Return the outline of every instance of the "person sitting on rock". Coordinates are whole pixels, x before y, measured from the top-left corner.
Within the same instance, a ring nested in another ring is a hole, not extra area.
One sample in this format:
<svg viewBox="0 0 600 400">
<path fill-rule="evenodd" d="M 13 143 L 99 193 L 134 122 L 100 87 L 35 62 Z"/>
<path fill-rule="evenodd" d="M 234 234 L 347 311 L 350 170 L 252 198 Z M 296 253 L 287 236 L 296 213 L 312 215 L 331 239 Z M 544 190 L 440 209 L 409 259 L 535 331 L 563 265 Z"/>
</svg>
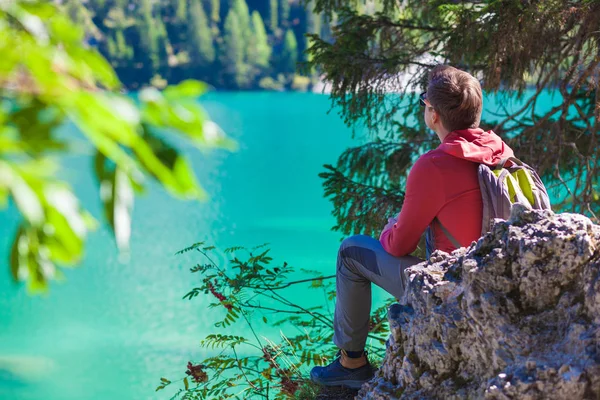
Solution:
<svg viewBox="0 0 600 400">
<path fill-rule="evenodd" d="M 427 91 L 420 96 L 426 125 L 437 134 L 441 142 L 439 147 L 421 156 L 410 170 L 407 180 L 403 206 L 397 218 L 389 218 L 378 240 L 367 235 L 355 235 L 344 240 L 339 248 L 336 270 L 336 287 L 337 299 L 335 308 L 333 341 L 340 350 L 336 359 L 330 365 L 312 368 L 311 378 L 314 382 L 328 386 L 343 386 L 358 388 L 372 377 L 374 372 L 364 350 L 369 330 L 371 303 L 371 282 L 376 284 L 398 299 L 402 298 L 407 286 L 404 269 L 423 261 L 410 255 L 416 248 L 422 234 L 426 232 L 427 258 L 435 248 L 449 253 L 459 247 L 468 245 L 480 237 L 482 225 L 482 199 L 478 179 L 478 164 L 496 165 L 503 159 L 514 156 L 513 151 L 493 131 L 485 131 L 479 128 L 482 109 L 482 93 L 480 83 L 471 74 L 449 66 L 440 65 L 430 71 Z"/>
</svg>

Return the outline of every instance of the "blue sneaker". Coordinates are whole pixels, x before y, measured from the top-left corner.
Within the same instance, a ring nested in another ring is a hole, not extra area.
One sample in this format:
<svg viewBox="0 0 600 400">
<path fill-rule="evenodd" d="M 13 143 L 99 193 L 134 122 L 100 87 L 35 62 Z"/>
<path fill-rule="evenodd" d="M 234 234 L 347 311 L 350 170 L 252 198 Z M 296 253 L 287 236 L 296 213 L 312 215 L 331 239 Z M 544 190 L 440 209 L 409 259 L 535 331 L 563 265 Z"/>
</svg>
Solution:
<svg viewBox="0 0 600 400">
<path fill-rule="evenodd" d="M 370 380 L 374 375 L 374 370 L 368 361 L 365 365 L 354 369 L 346 368 L 341 364 L 341 357 L 348 357 L 340 351 L 339 351 L 335 360 L 329 365 L 322 367 L 314 367 L 311 371 L 310 375 L 313 382 L 325 386 L 343 386 L 359 390 L 362 384 Z M 366 358 L 366 352 L 364 356 Z"/>
</svg>

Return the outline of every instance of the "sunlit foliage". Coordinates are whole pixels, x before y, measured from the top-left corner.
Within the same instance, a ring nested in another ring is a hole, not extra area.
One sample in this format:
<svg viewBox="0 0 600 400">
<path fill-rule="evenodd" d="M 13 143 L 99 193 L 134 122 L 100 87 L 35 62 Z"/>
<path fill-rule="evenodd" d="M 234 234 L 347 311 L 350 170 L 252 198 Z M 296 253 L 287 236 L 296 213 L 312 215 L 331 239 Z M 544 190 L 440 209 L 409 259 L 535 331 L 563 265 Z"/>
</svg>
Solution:
<svg viewBox="0 0 600 400">
<path fill-rule="evenodd" d="M 136 98 L 121 93 L 122 86 L 109 63 L 93 48 L 86 44 L 83 28 L 74 24 L 64 10 L 47 1 L 0 1 L 0 151 L 0 206 L 4 209 L 13 203 L 23 218 L 16 234 L 8 262 L 14 280 L 27 282 L 28 289 L 33 292 L 46 291 L 49 280 L 62 278 L 60 267 L 75 266 L 84 256 L 86 234 L 97 224 L 80 203 L 67 183 L 59 179 L 60 157 L 73 152 L 73 138 L 64 134 L 65 126 L 74 125 L 94 156 L 93 170 L 98 182 L 98 194 L 104 205 L 104 218 L 113 230 L 118 248 L 127 252 L 131 228 L 131 213 L 135 193 L 142 191 L 147 178 L 156 180 L 174 197 L 189 200 L 202 200 L 206 195 L 196 178 L 189 160 L 172 143 L 173 136 L 180 136 L 196 147 L 203 148 L 215 147 L 234 148 L 234 144 L 209 120 L 196 100 L 207 88 L 202 82 L 189 80 L 160 92 L 152 88 L 143 89 Z"/>
</svg>

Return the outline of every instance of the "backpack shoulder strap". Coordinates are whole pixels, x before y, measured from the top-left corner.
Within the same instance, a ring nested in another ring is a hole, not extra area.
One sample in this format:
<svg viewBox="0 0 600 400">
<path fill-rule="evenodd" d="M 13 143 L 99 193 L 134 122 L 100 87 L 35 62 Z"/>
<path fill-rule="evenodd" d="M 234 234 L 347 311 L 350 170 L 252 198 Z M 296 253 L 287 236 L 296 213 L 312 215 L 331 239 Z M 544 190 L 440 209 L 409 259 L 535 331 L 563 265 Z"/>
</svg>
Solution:
<svg viewBox="0 0 600 400">
<path fill-rule="evenodd" d="M 482 201 L 482 226 L 481 235 L 485 234 L 490 230 L 493 219 L 497 218 L 506 219 L 510 218 L 510 213 L 512 206 L 508 185 L 505 184 L 508 175 L 510 175 L 509 171 L 503 168 L 497 167 L 490 167 L 484 164 L 480 164 L 478 168 L 478 177 Z"/>
<path fill-rule="evenodd" d="M 442 231 L 450 241 L 457 249 L 463 246 L 461 246 L 461 245 L 454 237 L 446 228 L 436 216 L 433 221 L 433 222 L 438 224 Z"/>
<path fill-rule="evenodd" d="M 509 162 L 509 161 L 513 164 L 519 166 L 524 166 L 525 164 L 519 159 L 513 156 L 514 157 L 508 157 L 503 159 L 497 164 L 492 167 L 494 169 L 501 169 L 506 167 L 507 162 Z"/>
</svg>

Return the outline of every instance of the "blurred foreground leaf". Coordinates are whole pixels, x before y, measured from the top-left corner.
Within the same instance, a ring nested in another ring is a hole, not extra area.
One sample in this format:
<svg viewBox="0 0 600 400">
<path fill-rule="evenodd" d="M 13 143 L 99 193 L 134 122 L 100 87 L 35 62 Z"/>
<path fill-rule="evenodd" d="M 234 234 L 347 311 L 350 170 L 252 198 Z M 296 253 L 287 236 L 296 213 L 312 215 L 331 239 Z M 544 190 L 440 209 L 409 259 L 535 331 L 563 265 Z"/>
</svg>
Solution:
<svg viewBox="0 0 600 400">
<path fill-rule="evenodd" d="M 134 193 L 143 192 L 145 178 L 154 179 L 174 197 L 189 200 L 204 200 L 206 196 L 197 179 L 190 162 L 168 138 L 173 135 L 184 138 L 197 148 L 220 148 L 235 149 L 235 143 L 210 121 L 197 100 L 207 89 L 205 83 L 190 80 L 165 88 L 163 92 L 148 87 L 141 91 L 137 100 L 120 92 L 121 85 L 112 67 L 95 49 L 87 45 L 83 28 L 75 25 L 60 7 L 51 2 L 36 0 L 0 1 L 0 149 L 0 208 L 6 208 L 12 202 L 23 218 L 12 243 L 9 263 L 12 277 L 17 281 L 26 281 L 29 291 L 35 293 L 47 290 L 49 281 L 62 278 L 60 267 L 75 266 L 84 256 L 86 235 L 97 224 L 89 213 L 82 207 L 70 187 L 56 178 L 60 165 L 60 157 L 70 151 L 69 142 L 59 129 L 66 124 L 74 124 L 95 150 L 94 170 L 99 186 L 99 195 L 104 206 L 104 218 L 111 227 L 119 250 L 127 252 L 131 233 L 131 215 L 134 203 Z"/>
</svg>

